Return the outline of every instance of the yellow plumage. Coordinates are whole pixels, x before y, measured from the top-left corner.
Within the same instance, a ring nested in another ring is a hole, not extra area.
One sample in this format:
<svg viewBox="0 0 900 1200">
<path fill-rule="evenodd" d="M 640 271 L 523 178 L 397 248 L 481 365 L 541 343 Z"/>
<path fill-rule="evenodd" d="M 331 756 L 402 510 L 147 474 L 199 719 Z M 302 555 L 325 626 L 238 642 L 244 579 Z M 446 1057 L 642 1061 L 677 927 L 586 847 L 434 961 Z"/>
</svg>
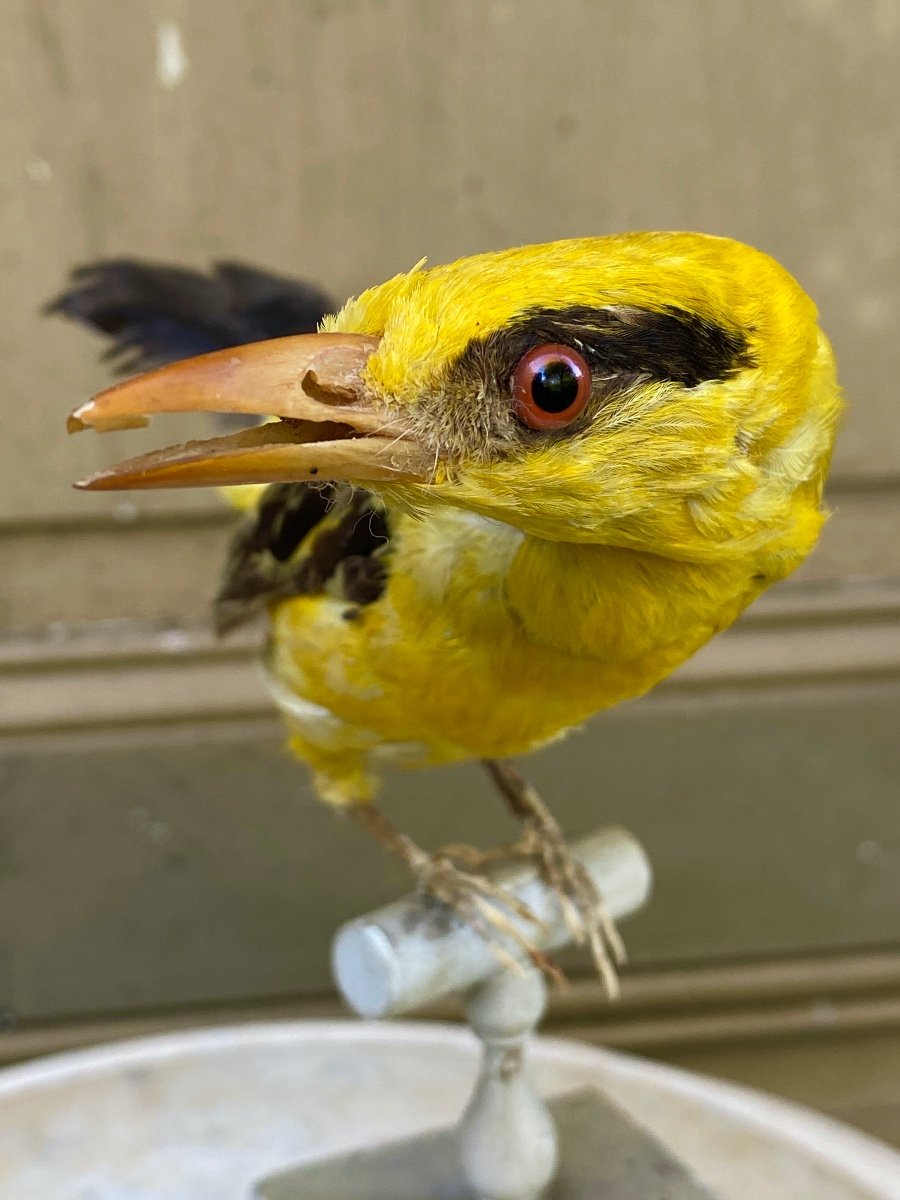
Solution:
<svg viewBox="0 0 900 1200">
<path fill-rule="evenodd" d="M 520 248 L 402 274 L 352 300 L 315 335 L 201 359 L 116 388 L 75 413 L 75 425 L 115 426 L 139 413 L 200 407 L 275 414 L 282 420 L 246 438 L 161 452 L 96 476 L 87 486 L 170 486 L 247 481 L 232 497 L 251 514 L 224 596 L 271 594 L 268 676 L 298 756 L 310 764 L 324 800 L 369 814 L 382 761 L 420 766 L 469 758 L 500 759 L 535 749 L 617 702 L 647 691 L 734 619 L 763 589 L 790 573 L 813 548 L 824 519 L 822 493 L 841 402 L 832 356 L 812 302 L 784 269 L 760 252 L 730 240 L 689 233 L 638 233 Z M 491 769 L 529 831 L 524 842 L 563 897 L 574 903 L 601 968 L 605 961 L 596 926 L 597 901 L 570 862 L 553 819 L 520 780 L 496 763 Z M 483 926 L 483 884 L 441 859 L 429 859 L 382 820 L 368 816 L 373 832 L 405 857 L 426 886 Z M 351 494 L 334 492 L 329 513 L 313 490 L 324 480 L 348 480 L 374 492 L 356 517 Z M 387 532 L 357 553 L 363 518 Z M 258 581 L 268 545 L 276 583 Z M 350 568 L 363 578 L 362 602 L 354 601 Z M 273 494 L 253 483 L 298 480 Z M 550 367 L 530 365 L 546 350 Z"/>
<path fill-rule="evenodd" d="M 647 386 L 600 411 L 584 435 L 495 461 L 472 440 L 470 457 L 439 469 L 435 482 L 387 492 L 393 548 L 388 586 L 384 597 L 352 623 L 341 619 L 342 603 L 325 596 L 301 596 L 273 606 L 270 669 L 281 686 L 338 716 L 327 737 L 288 715 L 293 749 L 316 769 L 321 792 L 333 802 L 354 802 L 372 793 L 380 746 L 415 764 L 522 754 L 577 726 L 591 714 L 652 687 L 738 615 L 766 586 L 789 573 L 812 548 L 823 520 L 820 501 L 839 405 L 832 358 L 812 303 L 784 270 L 760 252 L 731 241 L 693 234 L 639 234 L 559 243 L 478 256 L 428 271 L 418 268 L 360 296 L 327 323 L 330 330 L 372 334 L 384 339 L 369 361 L 369 380 L 387 405 L 416 406 L 424 424 L 435 403 L 458 406 L 460 429 L 477 397 L 455 395 L 443 386 L 447 368 L 469 345 L 529 310 L 626 304 L 660 310 L 673 306 L 747 330 L 756 365 L 732 378 L 686 390 L 674 384 Z"/>
</svg>

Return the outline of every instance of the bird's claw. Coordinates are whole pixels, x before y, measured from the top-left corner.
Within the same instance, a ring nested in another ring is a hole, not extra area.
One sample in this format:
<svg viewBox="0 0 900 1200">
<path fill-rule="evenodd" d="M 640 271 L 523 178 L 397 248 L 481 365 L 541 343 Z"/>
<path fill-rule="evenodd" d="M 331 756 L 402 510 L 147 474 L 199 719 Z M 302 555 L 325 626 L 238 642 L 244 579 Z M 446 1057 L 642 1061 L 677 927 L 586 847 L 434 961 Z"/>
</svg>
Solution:
<svg viewBox="0 0 900 1200">
<path fill-rule="evenodd" d="M 610 997 L 617 995 L 619 989 L 616 967 L 626 960 L 624 943 L 599 891 L 586 868 L 572 853 L 555 820 L 549 814 L 535 813 L 525 818 L 523 833 L 517 845 L 519 855 L 534 863 L 541 878 L 557 898 L 567 928 L 574 942 L 579 945 L 587 944 L 596 968 Z"/>
<path fill-rule="evenodd" d="M 549 813 L 535 811 L 524 818 L 521 836 L 514 843 L 484 851 L 466 844 L 451 844 L 441 848 L 433 857 L 462 864 L 471 869 L 482 869 L 502 863 L 527 862 L 534 866 L 539 876 L 557 899 L 569 934 L 575 944 L 588 946 L 597 971 L 609 995 L 614 997 L 619 991 L 616 967 L 625 961 L 626 953 L 621 937 L 588 871 L 572 853 L 555 819 Z M 556 982 L 564 982 L 562 972 L 547 956 L 542 955 L 548 965 L 541 964 L 543 970 Z"/>
<path fill-rule="evenodd" d="M 480 851 L 473 847 L 453 845 L 421 858 L 415 869 L 418 885 L 423 894 L 443 905 L 471 927 L 485 940 L 504 967 L 520 973 L 525 959 L 555 982 L 559 982 L 561 977 L 559 970 L 549 957 L 535 947 L 519 923 L 540 927 L 542 923 L 525 903 L 486 876 L 460 867 L 453 859 L 479 866 L 483 861 Z"/>
</svg>

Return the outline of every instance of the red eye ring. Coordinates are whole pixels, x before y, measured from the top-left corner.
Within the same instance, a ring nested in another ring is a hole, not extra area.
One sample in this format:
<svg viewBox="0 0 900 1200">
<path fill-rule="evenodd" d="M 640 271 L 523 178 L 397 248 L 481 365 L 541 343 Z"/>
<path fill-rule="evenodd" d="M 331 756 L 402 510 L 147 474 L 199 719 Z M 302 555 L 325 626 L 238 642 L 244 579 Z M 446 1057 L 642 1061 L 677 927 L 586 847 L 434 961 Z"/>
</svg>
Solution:
<svg viewBox="0 0 900 1200">
<path fill-rule="evenodd" d="M 511 380 L 514 411 L 518 420 L 535 430 L 551 430 L 563 428 L 572 423 L 584 410 L 590 397 L 592 383 L 590 369 L 584 357 L 568 345 L 547 344 L 535 347 L 521 358 L 515 368 Z"/>
</svg>

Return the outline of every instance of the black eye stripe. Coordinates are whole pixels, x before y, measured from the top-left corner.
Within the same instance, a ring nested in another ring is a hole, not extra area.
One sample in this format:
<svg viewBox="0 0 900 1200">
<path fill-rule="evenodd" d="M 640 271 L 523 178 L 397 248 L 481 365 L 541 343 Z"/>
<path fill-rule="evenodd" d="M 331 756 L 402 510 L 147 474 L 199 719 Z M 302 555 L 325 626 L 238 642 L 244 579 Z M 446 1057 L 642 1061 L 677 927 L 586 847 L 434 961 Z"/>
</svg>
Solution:
<svg viewBox="0 0 900 1200">
<path fill-rule="evenodd" d="M 707 381 L 722 380 L 753 363 L 746 336 L 740 330 L 730 329 L 673 306 L 658 312 L 631 306 L 590 307 L 574 306 L 559 310 L 531 309 L 503 330 L 470 343 L 457 362 L 454 370 L 466 377 L 473 372 L 503 388 L 520 357 L 530 349 L 545 342 L 574 345 L 585 357 L 594 373 L 621 378 L 624 384 L 641 378 L 662 382 L 675 382 L 689 389 Z"/>
</svg>

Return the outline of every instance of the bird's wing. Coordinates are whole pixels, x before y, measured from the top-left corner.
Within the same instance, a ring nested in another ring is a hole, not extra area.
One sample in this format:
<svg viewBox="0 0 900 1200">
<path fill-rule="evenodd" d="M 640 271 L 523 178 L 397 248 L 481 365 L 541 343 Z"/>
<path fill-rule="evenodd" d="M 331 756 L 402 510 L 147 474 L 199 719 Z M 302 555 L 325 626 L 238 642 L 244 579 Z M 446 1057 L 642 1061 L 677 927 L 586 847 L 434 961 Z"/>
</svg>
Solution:
<svg viewBox="0 0 900 1200">
<path fill-rule="evenodd" d="M 387 584 L 386 557 L 390 542 L 387 515 L 381 503 L 370 493 L 347 486 L 289 483 L 270 486 L 234 536 L 214 611 L 217 631 L 222 634 L 253 618 L 272 601 L 303 594 L 326 594 L 345 606 L 343 616 L 352 620 L 361 607 L 378 599 Z"/>
<path fill-rule="evenodd" d="M 133 259 L 117 259 L 80 266 L 72 272 L 68 287 L 46 306 L 45 312 L 62 314 L 113 338 L 104 356 L 122 373 L 133 373 L 203 353 L 260 340 L 315 331 L 322 318 L 336 306 L 317 285 L 287 278 L 236 262 L 217 262 L 209 273 Z"/>
</svg>

